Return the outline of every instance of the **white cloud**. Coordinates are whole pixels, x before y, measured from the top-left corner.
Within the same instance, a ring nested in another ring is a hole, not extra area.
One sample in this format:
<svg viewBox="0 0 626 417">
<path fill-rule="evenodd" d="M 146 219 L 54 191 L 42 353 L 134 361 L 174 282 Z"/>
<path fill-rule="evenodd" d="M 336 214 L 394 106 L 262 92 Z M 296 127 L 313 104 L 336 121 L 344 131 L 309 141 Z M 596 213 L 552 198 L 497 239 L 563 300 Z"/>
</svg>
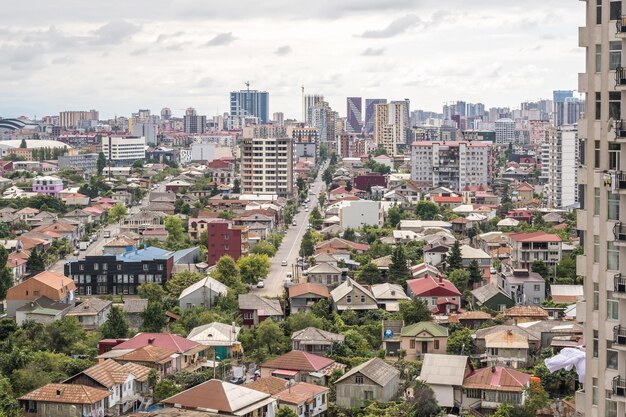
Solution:
<svg viewBox="0 0 626 417">
<path fill-rule="evenodd" d="M 286 56 L 292 53 L 292 48 L 288 45 L 284 45 L 279 47 L 275 50 L 274 54 L 278 56 Z"/>
<path fill-rule="evenodd" d="M 207 42 L 206 45 L 211 47 L 216 46 L 220 46 L 227 45 L 235 41 L 237 38 L 232 35 L 232 32 L 228 32 L 226 33 L 221 33 L 217 35 Z"/>
</svg>

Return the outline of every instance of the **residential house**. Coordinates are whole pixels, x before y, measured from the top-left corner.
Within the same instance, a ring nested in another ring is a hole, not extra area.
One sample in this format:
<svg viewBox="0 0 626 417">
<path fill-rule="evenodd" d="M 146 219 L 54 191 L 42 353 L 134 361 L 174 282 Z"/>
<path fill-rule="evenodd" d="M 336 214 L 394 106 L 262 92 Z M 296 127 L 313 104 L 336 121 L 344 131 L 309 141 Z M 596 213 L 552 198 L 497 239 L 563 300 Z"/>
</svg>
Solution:
<svg viewBox="0 0 626 417">
<path fill-rule="evenodd" d="M 466 410 L 471 414 L 472 410 L 476 410 L 482 415 L 486 415 L 500 407 L 503 404 L 509 404 L 515 406 L 523 406 L 526 399 L 525 391 L 530 386 L 531 375 L 505 367 L 498 366 L 476 369 L 466 377 L 463 382 L 463 391 L 462 408 Z"/>
<path fill-rule="evenodd" d="M 409 230 L 413 231 L 417 233 L 422 233 L 428 228 L 440 228 L 450 230 L 452 226 L 449 222 L 442 221 L 436 220 L 400 220 L 399 230 Z"/>
<path fill-rule="evenodd" d="M 332 238 L 332 239 L 319 243 L 315 248 L 315 254 L 326 253 L 332 255 L 341 255 L 342 258 L 349 258 L 353 250 L 359 253 L 364 253 L 369 249 L 369 245 L 365 244 L 352 242 L 341 238 Z"/>
<path fill-rule="evenodd" d="M 512 210 L 507 213 L 506 217 L 516 220 L 519 222 L 524 222 L 531 226 L 533 219 L 533 213 L 529 210 L 525 208 L 520 208 Z"/>
<path fill-rule="evenodd" d="M 485 353 L 481 355 L 481 362 L 487 366 L 495 366 L 498 364 L 504 364 L 509 367 L 518 368 L 528 365 L 529 357 L 529 348 L 528 337 L 522 333 L 514 332 L 509 329 L 491 333 L 485 335 Z"/>
<path fill-rule="evenodd" d="M 327 379 L 335 369 L 343 370 L 346 365 L 340 364 L 329 358 L 298 350 L 293 350 L 274 359 L 265 362 L 259 365 L 261 374 L 261 378 L 271 376 L 287 379 L 288 380 L 293 379 L 297 382 L 303 382 L 316 383 L 322 385 L 326 385 Z"/>
<path fill-rule="evenodd" d="M 72 307 L 72 306 L 66 303 L 51 300 L 44 296 L 32 301 L 28 302 L 15 310 L 15 317 L 17 325 L 21 325 L 27 321 L 32 321 L 43 324 L 48 324 L 62 319 Z"/>
<path fill-rule="evenodd" d="M 210 352 L 208 358 L 214 357 L 219 360 L 229 358 L 236 354 L 242 354 L 243 352 L 241 344 L 238 339 L 241 328 L 234 325 L 234 323 L 230 325 L 228 324 L 214 322 L 193 328 L 187 336 L 188 339 L 206 346 L 209 346 L 213 352 L 213 356 Z"/>
<path fill-rule="evenodd" d="M 451 247 L 452 242 L 444 244 L 437 242 L 432 244 L 428 244 L 423 247 L 424 260 L 427 264 L 432 265 L 436 267 L 444 264 Z"/>
<path fill-rule="evenodd" d="M 541 335 L 538 333 L 522 327 L 514 325 L 497 325 L 476 330 L 474 340 L 474 351 L 472 357 L 479 358 L 488 356 L 489 353 L 486 344 L 487 338 L 492 339 L 492 334 L 500 334 L 503 332 L 510 332 L 515 335 L 519 336 L 523 339 L 527 340 L 529 356 L 538 352 L 541 348 Z"/>
<path fill-rule="evenodd" d="M 162 224 L 167 214 L 160 212 L 156 212 L 146 209 L 140 211 L 132 216 L 127 216 L 124 218 L 123 225 L 120 231 L 121 233 L 130 232 L 140 234 L 147 230 L 163 228 Z"/>
<path fill-rule="evenodd" d="M 229 255 L 236 261 L 240 258 L 248 255 L 249 246 L 248 239 L 248 235 L 249 231 L 247 227 L 243 226 L 233 226 L 231 222 L 221 219 L 214 219 L 206 224 L 207 230 L 208 240 L 207 244 L 208 252 L 207 264 L 210 266 L 215 265 L 222 256 Z"/>
<path fill-rule="evenodd" d="M 330 296 L 332 300 L 334 309 L 338 311 L 352 310 L 361 311 L 378 309 L 378 303 L 371 291 L 362 286 L 352 279 L 348 277 L 345 282 L 344 282 L 330 292 Z"/>
<path fill-rule="evenodd" d="M 380 201 L 361 200 L 348 202 L 345 206 L 340 206 L 338 215 L 340 222 L 340 226 L 345 229 L 350 228 L 356 229 L 367 225 L 372 226 L 382 226 L 384 221 L 383 212 Z"/>
<path fill-rule="evenodd" d="M 475 308 L 480 308 L 485 307 L 498 312 L 502 312 L 515 305 L 515 301 L 497 285 L 488 284 L 477 288 L 471 291 L 472 299 Z"/>
<path fill-rule="evenodd" d="M 176 350 L 167 348 L 149 345 L 129 350 L 125 349 L 119 352 L 113 352 L 115 360 L 122 364 L 133 364 L 138 365 L 152 369 L 156 371 L 159 377 L 163 378 L 181 370 L 177 366 L 177 355 Z M 106 354 L 101 357 L 106 359 L 110 356 Z"/>
<path fill-rule="evenodd" d="M 345 339 L 344 335 L 333 333 L 312 327 L 307 327 L 307 328 L 294 332 L 291 337 L 293 350 L 298 350 L 319 355 L 323 355 L 332 350 L 333 345 L 336 343 L 343 343 Z"/>
<path fill-rule="evenodd" d="M 60 219 L 62 220 L 54 220 L 51 224 L 39 226 L 32 229 L 31 232 L 40 233 L 52 232 L 59 235 L 63 238 L 66 238 L 70 243 L 74 244 L 83 236 L 84 232 L 84 224 L 80 223 L 76 224 L 68 223 L 70 222 Z"/>
<path fill-rule="evenodd" d="M 206 277 L 184 289 L 181 293 L 178 299 L 180 308 L 182 312 L 195 307 L 199 307 L 211 309 L 215 304 L 217 296 L 225 296 L 228 291 L 228 287 L 210 276 L 206 276 Z"/>
<path fill-rule="evenodd" d="M 82 371 L 62 382 L 64 384 L 81 385 L 99 389 L 104 389 L 110 392 L 107 405 L 109 413 L 117 415 L 137 410 L 142 403 L 146 400 L 149 392 L 148 377 L 151 368 L 131 363 L 127 363 L 123 365 L 113 360 L 107 360 Z"/>
<path fill-rule="evenodd" d="M 516 269 L 511 271 L 509 270 L 501 273 L 498 278 L 498 286 L 518 304 L 525 305 L 539 305 L 545 300 L 545 281 L 543 277 L 537 273 L 522 269 Z"/>
<path fill-rule="evenodd" d="M 103 254 L 116 255 L 120 255 L 128 251 L 135 250 L 137 247 L 137 241 L 125 235 L 121 235 L 117 237 L 104 244 L 103 249 Z"/>
<path fill-rule="evenodd" d="M 534 188 L 530 183 L 524 182 L 515 188 L 511 194 L 516 197 L 516 201 L 525 201 L 533 199 L 534 195 Z"/>
<path fill-rule="evenodd" d="M 448 314 L 459 309 L 460 304 L 461 294 L 454 284 L 448 280 L 441 277 L 437 278 L 427 275 L 423 278 L 413 279 L 407 281 L 408 296 L 412 298 L 417 298 L 422 299 L 426 306 L 436 313 Z"/>
<path fill-rule="evenodd" d="M 439 354 L 426 353 L 424 356 L 422 367 L 419 379 L 424 382 L 433 390 L 436 400 L 440 407 L 449 408 L 458 407 L 462 402 L 463 388 L 463 382 L 467 376 L 471 374 L 472 370 L 471 366 L 468 360 L 468 356 Z"/>
<path fill-rule="evenodd" d="M 465 311 L 458 315 L 457 318 L 458 322 L 464 327 L 472 329 L 477 329 L 482 327 L 486 323 L 492 320 L 493 318 L 489 313 L 478 310 L 473 311 Z"/>
<path fill-rule="evenodd" d="M 410 268 L 413 279 L 422 278 L 426 276 L 430 275 L 434 277 L 438 277 L 442 275 L 438 268 L 429 264 L 422 262 L 422 263 L 415 265 Z"/>
<path fill-rule="evenodd" d="M 252 293 L 247 294 L 241 294 L 238 296 L 239 310 L 243 320 L 242 324 L 246 327 L 250 328 L 254 327 L 266 319 L 270 318 L 281 322 L 284 316 L 282 308 L 279 301 L 275 299 L 268 299 Z"/>
<path fill-rule="evenodd" d="M 323 263 L 317 263 L 313 266 L 305 271 L 304 273 L 307 277 L 307 281 L 313 284 L 324 285 L 328 287 L 336 287 L 342 282 L 343 272 L 339 267 L 330 263 L 321 262 Z"/>
<path fill-rule="evenodd" d="M 325 300 L 329 298 L 330 294 L 327 285 L 312 283 L 306 283 L 298 284 L 291 286 L 287 289 L 290 311 L 291 314 L 296 314 L 300 312 L 305 312 L 310 311 L 310 309 L 313 305 L 321 300 Z"/>
<path fill-rule="evenodd" d="M 76 288 L 75 282 L 62 274 L 50 271 L 44 271 L 10 288 L 6 294 L 7 313 L 9 317 L 15 317 L 15 313 L 17 309 L 33 301 L 37 300 L 41 297 L 46 297 L 53 301 L 59 302 L 73 306 L 74 302 L 74 295 Z"/>
<path fill-rule="evenodd" d="M 28 393 L 18 398 L 20 408 L 25 416 L 34 417 L 73 417 L 96 416 L 103 416 L 108 408 L 108 398 L 110 394 L 109 390 L 95 388 L 88 386 L 76 384 L 47 384 Z"/>
<path fill-rule="evenodd" d="M 175 205 L 170 203 L 162 202 L 150 202 L 147 209 L 150 211 L 155 212 L 159 212 L 163 213 L 167 215 L 174 215 L 175 213 Z"/>
<path fill-rule="evenodd" d="M 147 307 L 148 303 L 148 299 L 125 299 L 124 301 L 123 310 L 128 318 L 131 329 L 137 329 L 142 326 L 143 320 L 143 313 Z"/>
<path fill-rule="evenodd" d="M 575 303 L 579 298 L 584 297 L 583 289 L 583 285 L 550 285 L 550 289 L 551 299 L 554 303 L 561 304 L 571 304 Z"/>
<path fill-rule="evenodd" d="M 22 278 L 26 275 L 26 266 L 28 261 L 27 258 L 20 257 L 17 252 L 12 252 L 8 257 L 6 266 L 11 269 L 14 283 L 20 283 Z"/>
<path fill-rule="evenodd" d="M 336 399 L 336 405 L 348 408 L 366 406 L 368 401 L 373 400 L 383 402 L 394 400 L 399 395 L 400 383 L 400 371 L 393 366 L 378 358 L 373 358 L 364 363 L 353 368 L 335 381 Z"/>
<path fill-rule="evenodd" d="M 298 382 L 289 386 L 287 382 L 283 379 L 269 376 L 271 377 L 261 378 L 245 387 L 272 395 L 272 397 L 278 399 L 278 407 L 286 407 L 290 409 L 299 417 L 314 417 L 320 415 L 324 415 L 328 407 L 329 398 L 328 400 L 329 388 L 303 382 Z"/>
<path fill-rule="evenodd" d="M 39 213 L 39 209 L 28 207 L 26 207 L 14 213 L 18 216 L 19 220 L 21 220 L 26 221 L 34 216 Z"/>
<path fill-rule="evenodd" d="M 447 349 L 448 329 L 432 322 L 421 322 L 402 327 L 400 335 L 401 339 L 400 347 L 406 354 L 405 360 L 420 360 L 428 353 L 445 354 Z"/>
<path fill-rule="evenodd" d="M 142 241 L 155 240 L 161 242 L 166 242 L 169 235 L 169 233 L 164 227 L 160 227 L 162 228 L 146 229 L 141 232 Z"/>
<path fill-rule="evenodd" d="M 461 245 L 460 247 L 462 260 L 462 264 L 463 268 L 467 269 L 472 261 L 476 261 L 478 263 L 484 282 L 489 283 L 491 274 L 490 272 L 491 266 L 491 256 L 487 253 L 481 249 L 475 248 L 468 245 Z"/>
<path fill-rule="evenodd" d="M 76 317 L 84 329 L 89 330 L 93 330 L 99 328 L 107 319 L 112 306 L 112 301 L 103 300 L 98 298 L 89 298 L 68 311 L 66 315 L 69 316 Z"/>
<path fill-rule="evenodd" d="M 207 227 L 208 223 L 212 221 L 212 218 L 191 218 L 191 216 L 188 220 L 188 230 L 189 236 L 193 239 L 198 239 L 202 233 L 202 232 L 207 231 Z"/>
<path fill-rule="evenodd" d="M 63 182 L 60 178 L 52 176 L 38 176 L 33 180 L 32 187 L 33 192 L 52 196 L 56 198 L 63 189 Z"/>
<path fill-rule="evenodd" d="M 509 234 L 509 240 L 511 248 L 511 264 L 514 269 L 531 269 L 533 262 L 541 260 L 549 266 L 554 266 L 560 262 L 562 258 L 562 240 L 557 234 L 550 234 L 540 231 L 537 232 Z"/>
<path fill-rule="evenodd" d="M 503 318 L 516 324 L 540 320 L 547 320 L 549 316 L 547 312 L 542 308 L 538 306 L 515 306 L 505 310 L 502 314 Z"/>
<path fill-rule="evenodd" d="M 241 385 L 237 385 L 215 379 L 212 379 L 188 389 L 161 402 L 167 407 L 188 410 L 196 410 L 207 413 L 227 417 L 275 417 L 277 409 L 277 400 L 268 394 Z"/>
<path fill-rule="evenodd" d="M 80 223 L 85 224 L 85 225 L 93 222 L 92 214 L 83 210 L 79 209 L 75 209 L 63 215 L 63 220 L 73 220 Z"/>
<path fill-rule="evenodd" d="M 378 307 L 390 312 L 398 312 L 399 308 L 400 302 L 410 300 L 410 297 L 408 297 L 401 286 L 397 284 L 386 283 L 372 285 L 370 288 L 372 293 L 378 304 Z"/>
</svg>

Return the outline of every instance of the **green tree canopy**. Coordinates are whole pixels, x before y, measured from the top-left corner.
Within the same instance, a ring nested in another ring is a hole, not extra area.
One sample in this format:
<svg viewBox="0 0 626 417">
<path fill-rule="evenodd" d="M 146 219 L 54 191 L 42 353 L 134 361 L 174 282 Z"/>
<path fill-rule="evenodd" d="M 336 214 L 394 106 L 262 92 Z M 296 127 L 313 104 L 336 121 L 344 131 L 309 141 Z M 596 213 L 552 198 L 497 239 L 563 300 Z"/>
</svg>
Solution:
<svg viewBox="0 0 626 417">
<path fill-rule="evenodd" d="M 129 323 L 125 312 L 120 308 L 114 305 L 109 312 L 106 322 L 99 328 L 103 339 L 119 339 L 128 337 L 129 333 Z"/>
<path fill-rule="evenodd" d="M 178 299 L 178 298 L 184 289 L 197 282 L 204 278 L 204 276 L 198 272 L 193 272 L 185 270 L 173 275 L 165 284 L 166 289 L 169 295 L 173 298 Z"/>
<path fill-rule="evenodd" d="M 388 274 L 390 279 L 396 282 L 403 282 L 411 277 L 411 271 L 407 264 L 407 259 L 404 250 L 403 246 L 397 245 L 392 254 L 392 262 L 389 268 Z"/>
<path fill-rule="evenodd" d="M 240 271 L 242 281 L 247 284 L 255 284 L 260 280 L 265 278 L 269 273 L 271 265 L 268 255 L 263 254 L 253 254 L 241 258 L 237 261 L 237 265 Z"/>
<path fill-rule="evenodd" d="M 165 311 L 163 304 L 159 302 L 149 302 L 145 310 L 142 314 L 143 322 L 139 331 L 151 333 L 156 333 L 160 332 L 164 328 L 166 324 L 166 320 Z"/>
<path fill-rule="evenodd" d="M 250 253 L 253 254 L 259 254 L 259 255 L 263 254 L 269 257 L 273 257 L 275 254 L 277 250 L 274 245 L 273 246 L 270 242 L 264 241 L 260 241 L 250 248 Z"/>
<path fill-rule="evenodd" d="M 370 262 L 361 265 L 358 270 L 356 276 L 358 281 L 372 285 L 382 282 L 382 276 L 380 271 L 376 265 Z"/>
<path fill-rule="evenodd" d="M 107 165 L 107 161 L 105 156 L 103 152 L 100 152 L 98 156 L 97 163 L 97 172 L 98 176 L 102 176 L 104 169 Z"/>
<path fill-rule="evenodd" d="M 140 298 L 145 299 L 151 302 L 159 302 L 163 300 L 167 295 L 167 293 L 160 284 L 154 283 L 142 283 L 137 287 L 137 292 Z"/>
<path fill-rule="evenodd" d="M 466 355 L 472 352 L 474 347 L 474 340 L 472 337 L 472 331 L 468 328 L 461 328 L 450 335 L 448 339 L 447 352 L 449 354 L 459 355 L 466 354 Z"/>
<path fill-rule="evenodd" d="M 400 303 L 400 314 L 406 325 L 412 324 L 424 321 L 430 321 L 432 318 L 432 314 L 425 303 L 421 299 L 417 298 L 413 298 L 412 300 L 402 301 Z"/>
<path fill-rule="evenodd" d="M 463 269 L 456 269 L 448 273 L 447 279 L 456 286 L 459 291 L 463 294 L 469 288 L 470 278 L 470 271 Z"/>
<path fill-rule="evenodd" d="M 457 239 L 452 246 L 446 258 L 446 270 L 451 271 L 462 268 L 462 256 L 460 247 L 460 243 Z"/>
<path fill-rule="evenodd" d="M 241 279 L 240 273 L 237 265 L 233 258 L 227 255 L 223 255 L 218 261 L 215 268 L 212 273 L 213 277 L 237 293 L 242 293 L 245 289 Z"/>
<path fill-rule="evenodd" d="M 265 346 L 270 354 L 276 353 L 283 342 L 284 337 L 282 332 L 279 326 L 274 320 L 270 319 L 266 319 L 258 325 L 255 332 L 257 340 L 260 346 Z"/>
<path fill-rule="evenodd" d="M 415 213 L 419 219 L 424 220 L 434 220 L 439 212 L 439 207 L 434 203 L 430 201 L 424 200 L 420 200 L 417 204 L 415 208 Z"/>
<path fill-rule="evenodd" d="M 127 214 L 128 213 L 128 209 L 121 203 L 117 203 L 110 209 L 108 213 L 108 217 L 111 223 L 116 223 L 123 219 Z"/>
</svg>

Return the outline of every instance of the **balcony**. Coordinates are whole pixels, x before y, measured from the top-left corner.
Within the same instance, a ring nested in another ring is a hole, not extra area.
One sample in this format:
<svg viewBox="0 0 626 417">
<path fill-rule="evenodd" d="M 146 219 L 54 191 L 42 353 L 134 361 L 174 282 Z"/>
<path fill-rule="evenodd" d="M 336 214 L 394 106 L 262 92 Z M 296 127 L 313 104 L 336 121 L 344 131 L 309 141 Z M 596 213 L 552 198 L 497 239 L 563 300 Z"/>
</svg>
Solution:
<svg viewBox="0 0 626 417">
<path fill-rule="evenodd" d="M 587 322 L 586 321 L 586 301 L 577 301 L 576 306 L 576 322 L 581 323 Z"/>
<path fill-rule="evenodd" d="M 622 171 L 618 171 L 610 170 L 604 172 L 603 182 L 607 189 L 622 192 L 626 192 L 626 174 Z"/>
<path fill-rule="evenodd" d="M 620 19 L 616 20 L 616 37 L 621 38 L 626 38 L 626 15 L 622 15 Z"/>
<path fill-rule="evenodd" d="M 616 246 L 626 246 L 626 225 L 621 222 L 616 222 L 613 227 L 613 233 L 615 241 L 616 242 L 614 242 Z"/>
<path fill-rule="evenodd" d="M 615 141 L 619 143 L 626 143 L 626 120 L 616 120 L 615 123 L 614 127 L 615 133 Z"/>
<path fill-rule="evenodd" d="M 626 378 L 624 378 L 620 376 L 617 376 L 613 378 L 612 385 L 612 391 L 613 395 L 620 397 L 626 397 Z"/>
<path fill-rule="evenodd" d="M 615 325 L 613 331 L 613 344 L 612 346 L 617 349 L 624 350 L 626 350 L 626 328 L 620 325 Z"/>
<path fill-rule="evenodd" d="M 622 277 L 621 273 L 619 273 L 614 275 L 614 289 L 612 294 L 613 298 L 620 299 L 626 299 L 626 277 Z"/>
<path fill-rule="evenodd" d="M 615 79 L 616 83 L 615 88 L 620 91 L 626 90 L 626 68 L 622 67 L 618 67 L 615 71 Z"/>
</svg>

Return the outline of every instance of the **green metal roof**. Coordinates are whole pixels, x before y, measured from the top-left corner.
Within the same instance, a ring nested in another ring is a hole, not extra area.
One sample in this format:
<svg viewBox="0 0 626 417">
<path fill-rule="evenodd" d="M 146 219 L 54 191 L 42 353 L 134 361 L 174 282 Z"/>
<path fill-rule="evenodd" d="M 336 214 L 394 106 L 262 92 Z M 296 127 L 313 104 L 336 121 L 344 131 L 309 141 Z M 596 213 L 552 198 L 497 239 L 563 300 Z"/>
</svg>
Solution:
<svg viewBox="0 0 626 417">
<path fill-rule="evenodd" d="M 403 327 L 401 331 L 401 336 L 416 336 L 421 333 L 425 331 L 430 334 L 434 337 L 448 337 L 448 329 L 444 327 L 434 323 L 430 322 L 420 322 L 407 326 Z"/>
</svg>

